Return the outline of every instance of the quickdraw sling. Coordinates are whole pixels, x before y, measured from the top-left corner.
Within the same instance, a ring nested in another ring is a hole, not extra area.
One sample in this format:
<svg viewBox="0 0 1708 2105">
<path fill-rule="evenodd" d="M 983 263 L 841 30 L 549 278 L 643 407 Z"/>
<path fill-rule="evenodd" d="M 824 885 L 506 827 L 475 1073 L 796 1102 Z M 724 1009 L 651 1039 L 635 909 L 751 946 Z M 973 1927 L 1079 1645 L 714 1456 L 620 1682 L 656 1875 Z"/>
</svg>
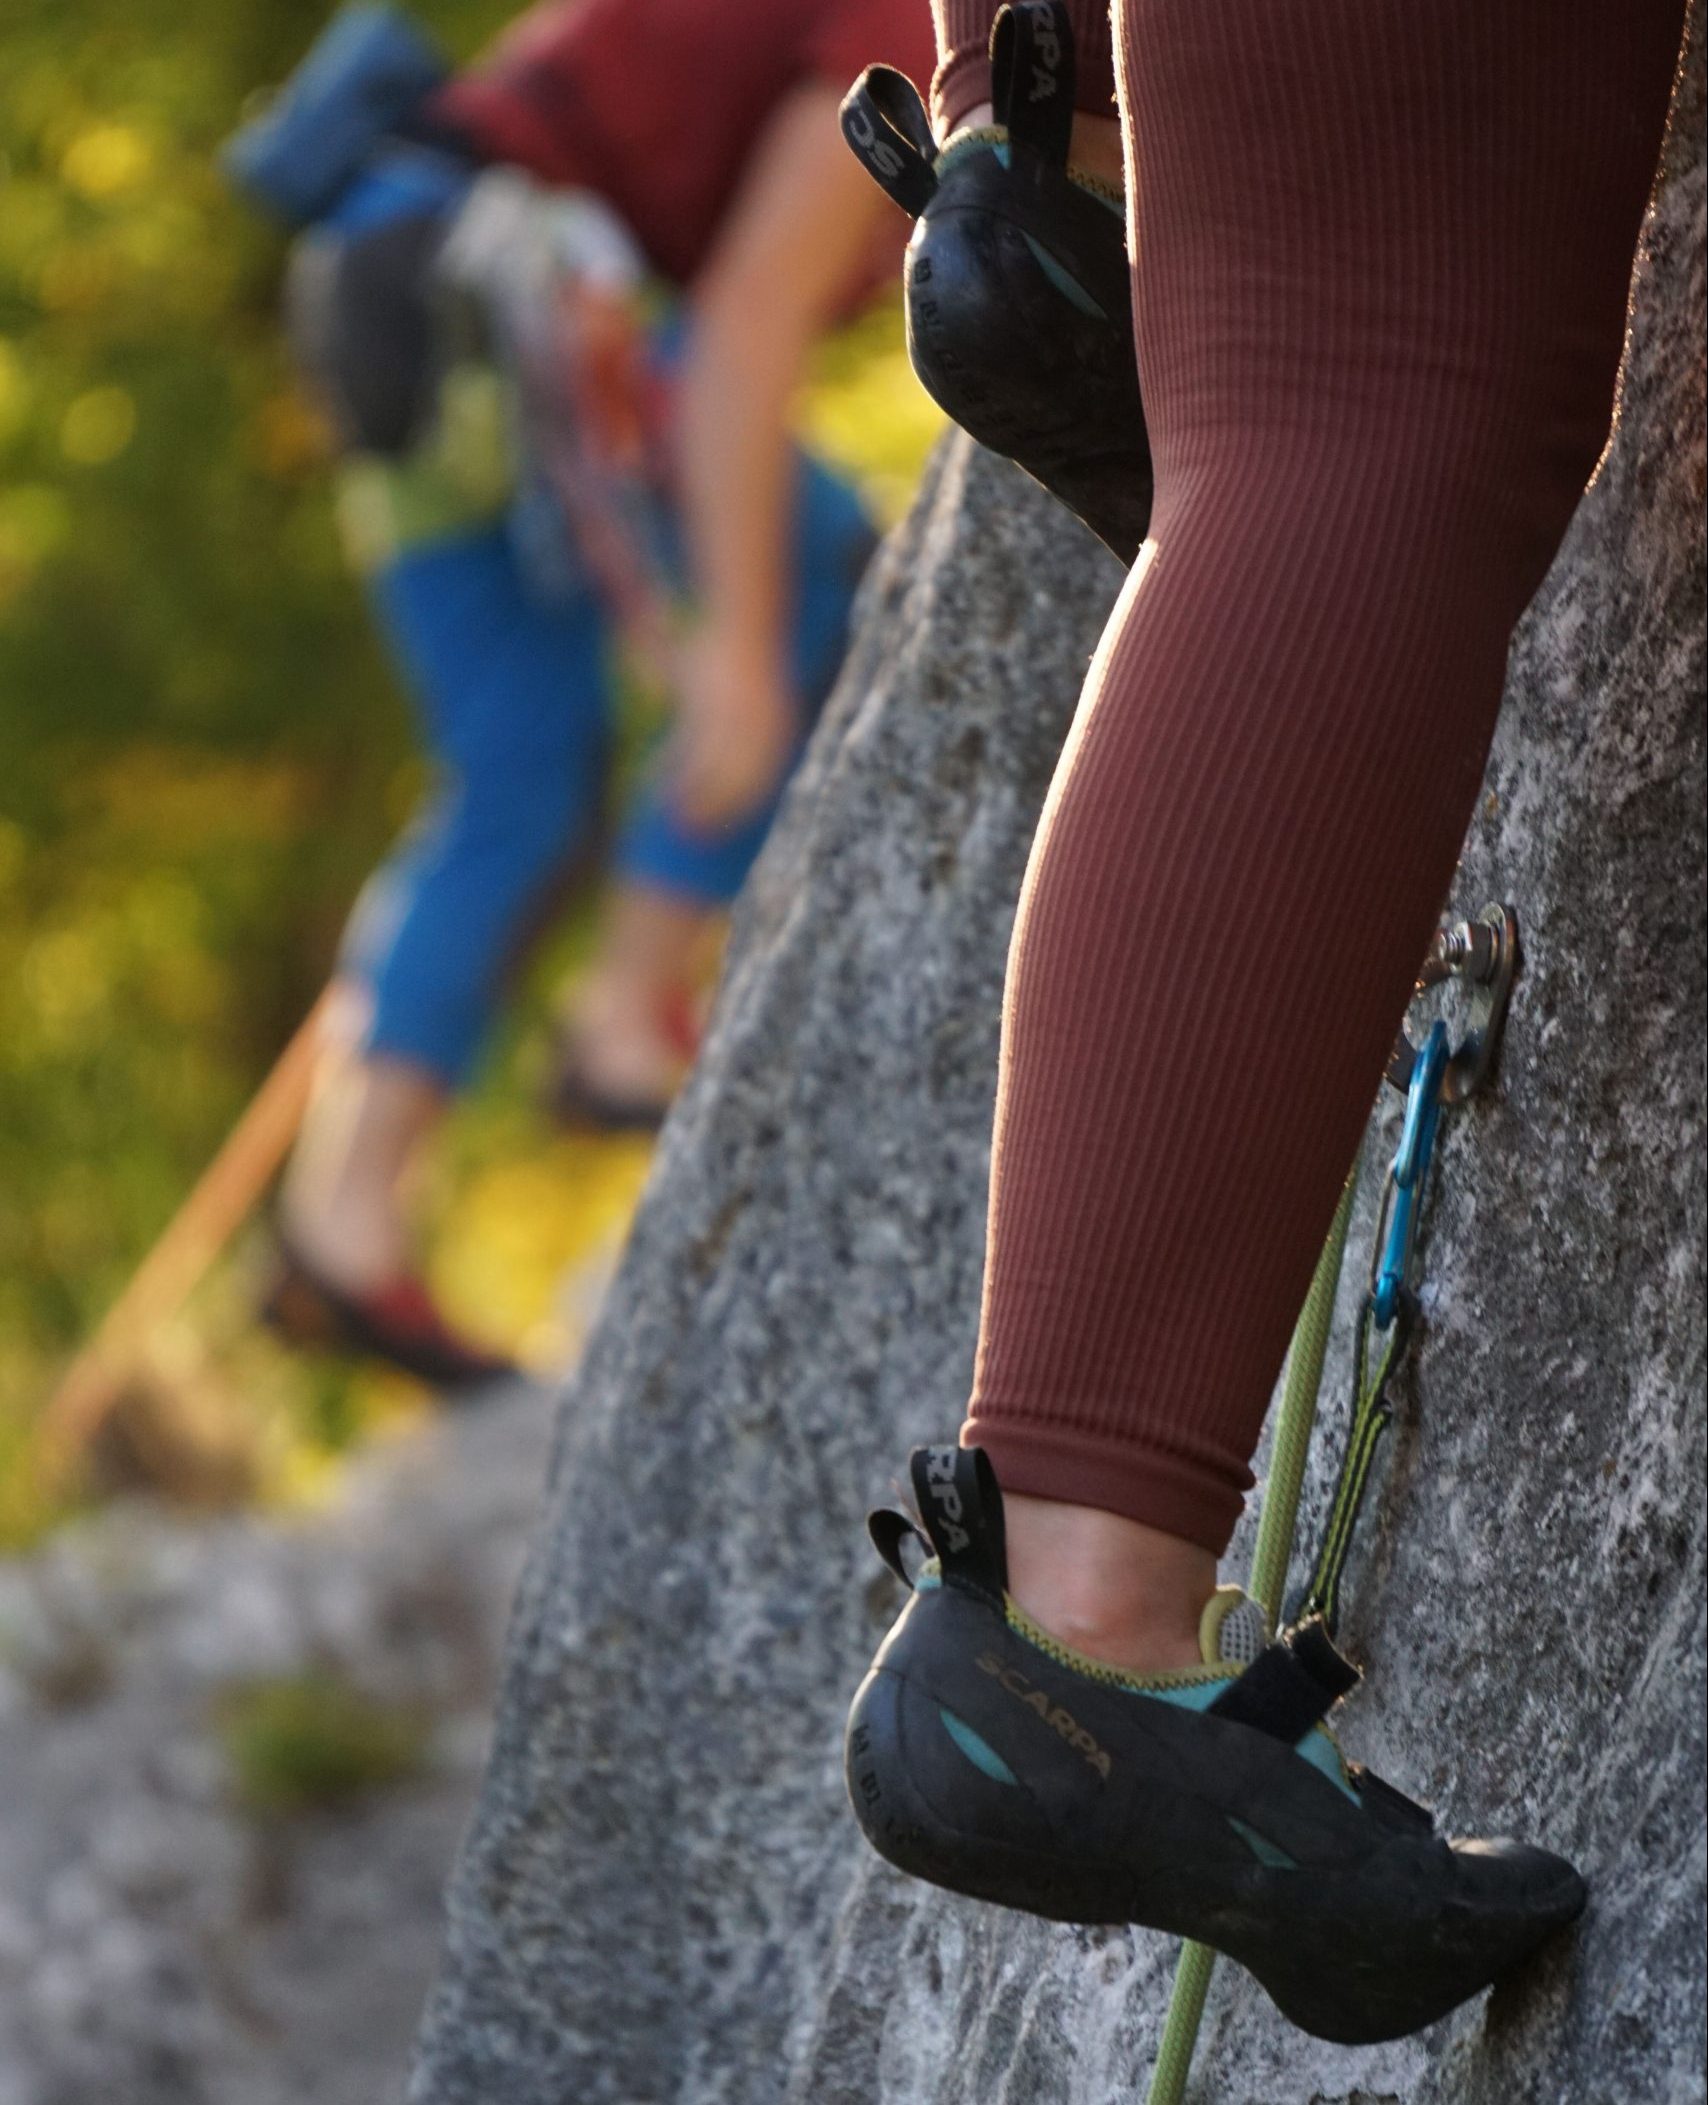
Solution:
<svg viewBox="0 0 1708 2105">
<path fill-rule="evenodd" d="M 1416 1272 L 1418 1229 L 1442 1111 L 1478 1092 L 1492 1071 L 1520 954 L 1518 921 L 1511 906 L 1496 906 L 1437 935 L 1418 978 L 1418 994 L 1455 979 L 1484 996 L 1484 1013 L 1455 1046 L 1438 1018 L 1419 1047 L 1402 1028 L 1386 1076 L 1407 1098 L 1401 1137 L 1383 1192 L 1369 1281 L 1356 1326 L 1350 1423 L 1329 1514 L 1312 1569 L 1277 1638 L 1214 1708 L 1279 1736 L 1297 1738 L 1360 1678 L 1332 1642 L 1340 1619 L 1342 1581 L 1376 1457 L 1393 1415 L 1391 1386 L 1415 1332 L 1419 1308 Z M 1355 1162 L 1293 1337 L 1248 1591 L 1275 1626 L 1288 1567 L 1358 1171 Z M 1207 1945 L 1184 1945 L 1146 2105 L 1181 2105 L 1216 1955 Z"/>
</svg>

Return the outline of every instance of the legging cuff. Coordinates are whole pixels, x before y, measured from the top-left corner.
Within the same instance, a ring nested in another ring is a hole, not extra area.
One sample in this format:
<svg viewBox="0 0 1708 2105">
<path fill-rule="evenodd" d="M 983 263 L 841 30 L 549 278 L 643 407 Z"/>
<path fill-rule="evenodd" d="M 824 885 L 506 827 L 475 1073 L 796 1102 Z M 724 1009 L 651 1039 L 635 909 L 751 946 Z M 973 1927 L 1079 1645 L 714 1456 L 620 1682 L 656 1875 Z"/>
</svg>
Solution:
<svg viewBox="0 0 1708 2105">
<path fill-rule="evenodd" d="M 932 85 L 932 114 L 940 138 L 947 138 L 977 105 L 991 101 L 989 43 L 997 6 L 992 0 L 936 0 L 935 12 L 940 60 Z M 1068 0 L 1075 45 L 1076 108 L 1097 116 L 1114 117 L 1116 94 L 1112 23 L 1108 0 Z"/>
<path fill-rule="evenodd" d="M 1225 1551 L 1254 1480 L 1247 1471 L 1241 1484 L 1176 1453 L 1134 1441 L 986 1417 L 975 1410 L 961 1432 L 962 1444 L 980 1446 L 988 1453 L 1003 1491 L 1109 1511 L 1200 1546 L 1219 1558 Z"/>
</svg>

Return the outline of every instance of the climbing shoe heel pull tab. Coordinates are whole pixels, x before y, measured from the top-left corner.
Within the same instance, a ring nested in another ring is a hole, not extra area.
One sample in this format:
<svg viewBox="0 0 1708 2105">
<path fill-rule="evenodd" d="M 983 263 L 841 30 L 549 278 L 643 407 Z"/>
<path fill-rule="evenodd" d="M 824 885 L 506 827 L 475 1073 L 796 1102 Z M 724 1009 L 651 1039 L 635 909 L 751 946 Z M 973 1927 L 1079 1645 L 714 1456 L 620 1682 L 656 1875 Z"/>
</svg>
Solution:
<svg viewBox="0 0 1708 2105">
<path fill-rule="evenodd" d="M 903 1548 L 911 1541 L 918 1546 L 914 1551 L 915 1558 L 922 1555 L 927 1545 L 921 1531 L 908 1516 L 892 1509 L 880 1508 L 868 1513 L 867 1526 L 870 1540 L 884 1564 L 910 1592 L 916 1582 Z"/>
<path fill-rule="evenodd" d="M 1075 56 L 1070 13 L 1060 0 L 1023 0 L 1000 9 L 993 26 L 990 49 L 993 110 L 996 122 L 1006 127 L 1013 145 L 1032 150 L 1057 167 L 1066 167 L 1071 143 L 1075 94 Z"/>
<path fill-rule="evenodd" d="M 938 187 L 934 164 L 936 147 L 926 109 L 914 84 L 894 68 L 873 64 L 862 73 L 840 105 L 840 123 L 845 140 L 881 188 L 912 218 L 920 216 Z"/>
<path fill-rule="evenodd" d="M 946 1583 L 961 1584 L 1001 1603 L 1007 1584 L 1005 1534 L 1000 1493 L 992 1465 L 982 1449 L 957 1446 L 916 1448 L 910 1459 L 911 1482 L 921 1518 Z"/>
</svg>

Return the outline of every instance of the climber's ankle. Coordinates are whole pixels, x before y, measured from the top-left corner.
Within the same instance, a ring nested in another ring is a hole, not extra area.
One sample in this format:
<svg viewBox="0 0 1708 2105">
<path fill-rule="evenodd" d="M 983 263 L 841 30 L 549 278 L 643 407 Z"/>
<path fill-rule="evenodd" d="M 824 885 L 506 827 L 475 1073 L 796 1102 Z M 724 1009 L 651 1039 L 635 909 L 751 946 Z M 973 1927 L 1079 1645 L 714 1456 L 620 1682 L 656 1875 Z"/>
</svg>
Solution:
<svg viewBox="0 0 1708 2105">
<path fill-rule="evenodd" d="M 1199 1546 L 1108 1511 L 1010 1493 L 1005 1500 L 1010 1591 L 1018 1606 L 1051 1637 L 1101 1662 L 1134 1671 L 1166 1671 L 1201 1664 L 1198 1623 L 1217 1582 L 1216 1558 Z"/>
<path fill-rule="evenodd" d="M 1125 158 L 1121 127 L 1118 119 L 1094 115 L 1081 111 L 1075 113 L 1069 151 L 1070 166 L 1076 171 L 1097 177 L 1110 184 L 1118 191 L 1124 186 Z"/>
<path fill-rule="evenodd" d="M 1070 166 L 1077 172 L 1096 177 L 1120 190 L 1124 180 L 1124 153 L 1119 120 L 1079 111 L 1074 116 L 1069 155 Z M 993 106 L 987 102 L 975 106 L 961 119 L 956 129 L 981 129 L 994 124 Z"/>
</svg>

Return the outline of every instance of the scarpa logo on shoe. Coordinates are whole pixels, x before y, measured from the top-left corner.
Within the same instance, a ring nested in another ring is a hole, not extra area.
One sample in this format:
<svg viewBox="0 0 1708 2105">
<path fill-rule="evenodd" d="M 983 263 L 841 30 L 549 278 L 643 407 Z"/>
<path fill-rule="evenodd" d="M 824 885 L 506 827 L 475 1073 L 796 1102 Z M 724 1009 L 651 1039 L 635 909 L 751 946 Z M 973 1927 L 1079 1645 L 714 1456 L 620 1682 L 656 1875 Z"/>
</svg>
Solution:
<svg viewBox="0 0 1708 2105">
<path fill-rule="evenodd" d="M 851 102 L 844 110 L 845 135 L 878 176 L 893 179 L 900 176 L 905 166 L 904 158 L 898 150 L 880 138 L 870 115 L 856 103 Z"/>
<path fill-rule="evenodd" d="M 971 1538 L 968 1531 L 962 1524 L 965 1517 L 964 1503 L 955 1482 L 957 1450 L 951 1447 L 928 1449 L 926 1467 L 927 1489 L 935 1507 L 943 1538 L 952 1554 L 957 1554 L 969 1547 Z"/>
<path fill-rule="evenodd" d="M 1107 1781 L 1111 1773 L 1111 1758 L 1090 1733 L 1061 1705 L 1052 1703 L 1046 1695 L 1015 1668 L 1007 1664 L 994 1653 L 987 1651 L 979 1655 L 977 1664 L 1008 1693 L 1033 1712 L 1077 1752 Z"/>
<path fill-rule="evenodd" d="M 1060 11 L 1056 6 L 1033 4 L 1016 10 L 1015 25 L 1019 31 L 1023 61 L 1028 67 L 1031 82 L 1027 95 L 1028 103 L 1035 104 L 1053 98 L 1058 91 L 1064 56 L 1063 44 L 1058 25 Z"/>
<path fill-rule="evenodd" d="M 1027 99 L 1034 104 L 1053 97 L 1057 92 L 1061 53 L 1059 40 L 1048 26 L 1040 24 L 1038 34 L 1038 61 L 1032 65 L 1032 85 Z"/>
</svg>

